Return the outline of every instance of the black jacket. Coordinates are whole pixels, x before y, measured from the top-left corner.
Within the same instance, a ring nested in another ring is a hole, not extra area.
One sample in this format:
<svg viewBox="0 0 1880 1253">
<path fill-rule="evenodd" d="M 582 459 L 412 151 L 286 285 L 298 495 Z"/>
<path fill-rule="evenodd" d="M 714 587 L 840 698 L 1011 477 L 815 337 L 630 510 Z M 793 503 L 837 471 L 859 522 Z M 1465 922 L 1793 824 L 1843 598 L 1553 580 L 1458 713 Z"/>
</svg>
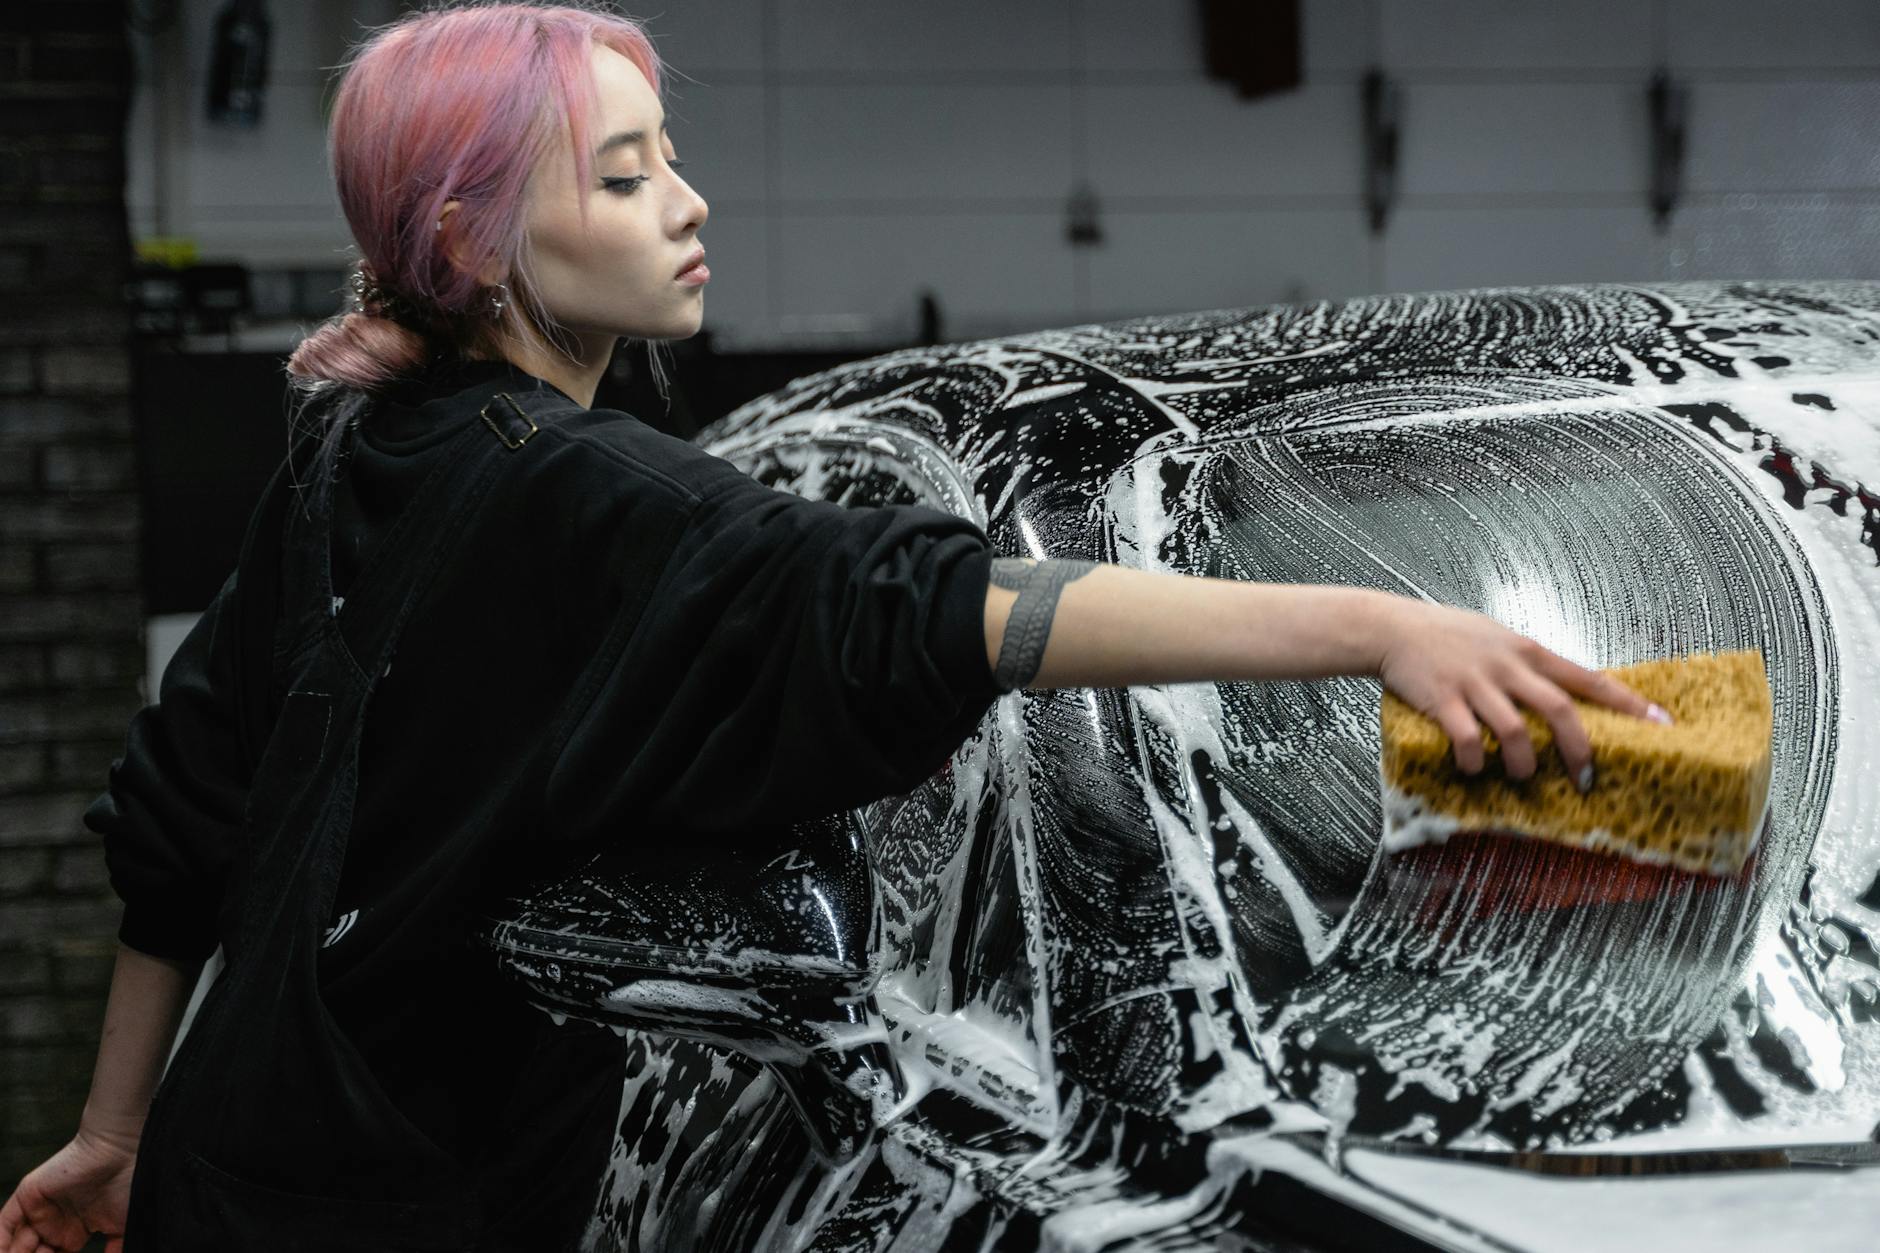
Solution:
<svg viewBox="0 0 1880 1253">
<path fill-rule="evenodd" d="M 593 1204 L 613 1133 L 624 1051 L 611 1033 L 572 1021 L 559 1029 L 519 998 L 465 938 L 481 904 L 600 848 L 763 841 L 781 826 L 909 790 L 940 768 L 1000 694 L 985 653 L 982 618 L 991 554 L 985 534 L 968 520 L 923 506 L 852 508 L 765 488 L 724 460 L 617 411 L 594 409 L 543 426 L 528 473 L 503 477 L 412 616 L 366 718 L 354 825 L 319 973 L 324 1001 L 405 1115 L 477 1174 L 492 1221 L 530 1247 L 556 1247 L 578 1234 Z M 112 885 L 125 903 L 119 940 L 145 954 L 199 961 L 215 952 L 217 914 L 248 787 L 280 706 L 268 670 L 279 597 L 278 544 L 263 539 L 253 568 L 237 569 L 179 648 L 84 821 L 102 835 Z M 433 464 L 428 453 L 495 394 L 551 387 L 503 362 L 439 366 L 390 390 L 363 415 L 357 445 L 337 481 L 334 585 L 339 595 Z"/>
</svg>

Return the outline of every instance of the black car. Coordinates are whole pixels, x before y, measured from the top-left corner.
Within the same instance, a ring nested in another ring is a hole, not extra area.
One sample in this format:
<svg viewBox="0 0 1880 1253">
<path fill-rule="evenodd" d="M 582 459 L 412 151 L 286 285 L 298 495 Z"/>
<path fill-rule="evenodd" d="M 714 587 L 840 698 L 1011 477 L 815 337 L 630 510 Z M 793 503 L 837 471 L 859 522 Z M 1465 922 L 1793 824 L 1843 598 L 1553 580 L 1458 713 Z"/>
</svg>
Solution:
<svg viewBox="0 0 1880 1253">
<path fill-rule="evenodd" d="M 1870 1247 L 1880 1210 L 1880 820 L 1880 283 L 1610 285 L 1436 293 L 1148 318 L 897 352 L 798 380 L 711 425 L 698 443 L 776 488 L 854 505 L 923 502 L 973 519 L 1004 555 L 1083 559 L 1248 581 L 1356 584 L 1476 609 L 1592 668 L 1709 650 L 1760 648 L 1776 702 L 1769 824 L 1743 874 L 1640 877 L 1613 857 L 1457 869 L 1440 900 L 1380 849 L 1379 681 L 1357 677 L 1020 691 L 1004 696 L 944 769 L 911 793 L 796 828 L 764 854 L 656 867 L 607 855 L 510 900 L 483 939 L 545 1011 L 613 1026 L 633 1060 L 592 1249 L 1657 1248 L 1804 1228 L 1810 1248 Z"/>
</svg>

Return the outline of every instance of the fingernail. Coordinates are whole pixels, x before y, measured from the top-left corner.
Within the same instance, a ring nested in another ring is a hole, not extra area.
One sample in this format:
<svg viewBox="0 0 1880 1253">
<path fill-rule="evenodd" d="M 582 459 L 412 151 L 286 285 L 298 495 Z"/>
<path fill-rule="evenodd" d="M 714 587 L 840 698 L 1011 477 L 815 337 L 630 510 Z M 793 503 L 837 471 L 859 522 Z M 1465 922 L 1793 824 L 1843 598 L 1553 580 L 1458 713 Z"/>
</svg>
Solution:
<svg viewBox="0 0 1880 1253">
<path fill-rule="evenodd" d="M 1593 766 L 1589 763 L 1582 768 L 1577 778 L 1577 784 L 1579 789 L 1583 794 L 1589 791 L 1593 781 Z"/>
<path fill-rule="evenodd" d="M 1673 720 L 1666 710 L 1654 703 L 1649 706 L 1646 717 L 1665 725 L 1673 725 Z"/>
</svg>

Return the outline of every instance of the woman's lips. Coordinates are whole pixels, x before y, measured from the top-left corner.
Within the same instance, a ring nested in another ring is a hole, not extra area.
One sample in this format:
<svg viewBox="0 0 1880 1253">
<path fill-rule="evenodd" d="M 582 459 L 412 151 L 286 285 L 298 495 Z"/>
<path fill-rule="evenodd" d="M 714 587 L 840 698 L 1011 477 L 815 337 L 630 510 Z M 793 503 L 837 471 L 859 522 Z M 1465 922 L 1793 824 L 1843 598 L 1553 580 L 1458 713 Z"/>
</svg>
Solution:
<svg viewBox="0 0 1880 1253">
<path fill-rule="evenodd" d="M 700 262 L 678 275 L 676 281 L 688 285 L 702 285 L 710 280 L 710 271 L 704 263 Z"/>
</svg>

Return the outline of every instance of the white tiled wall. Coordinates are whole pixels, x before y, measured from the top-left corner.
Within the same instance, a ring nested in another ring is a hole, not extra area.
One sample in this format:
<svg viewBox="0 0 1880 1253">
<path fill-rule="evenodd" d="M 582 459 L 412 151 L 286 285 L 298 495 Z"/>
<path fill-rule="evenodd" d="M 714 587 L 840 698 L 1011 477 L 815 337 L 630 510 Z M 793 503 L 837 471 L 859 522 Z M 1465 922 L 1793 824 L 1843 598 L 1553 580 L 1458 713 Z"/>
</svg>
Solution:
<svg viewBox="0 0 1880 1253">
<path fill-rule="evenodd" d="M 1616 90 L 1614 84 L 1558 81 L 1412 82 L 1404 84 L 1399 189 L 1407 201 L 1433 205 L 1521 198 L 1526 202 L 1622 204 L 1643 211 L 1648 172 L 1641 132 L 1647 124 L 1644 92 Z"/>
<path fill-rule="evenodd" d="M 1880 8 L 1862 0 L 1822 3 L 1799 0 L 1667 0 L 1665 23 L 1670 33 L 1669 60 L 1674 69 L 1771 71 L 1783 68 L 1810 71 L 1839 67 L 1871 73 L 1875 67 Z"/>
<path fill-rule="evenodd" d="M 714 258 L 706 321 L 728 346 L 798 340 L 821 330 L 886 343 L 912 332 L 920 292 L 933 292 L 951 339 L 1173 310 L 1496 284 L 1701 277 L 1880 277 L 1880 2 L 1860 0 L 1304 0 L 1306 84 L 1296 92 L 1246 102 L 1203 73 L 1199 4 L 1180 0 L 669 0 L 639 16 L 674 72 L 666 91 L 677 148 L 712 214 L 701 236 Z M 349 246 L 326 171 L 322 101 L 349 38 L 396 15 L 395 0 L 277 0 L 267 124 L 256 133 L 217 132 L 201 120 L 209 32 L 221 0 L 184 0 L 180 53 L 143 49 L 144 80 L 131 121 L 133 228 L 198 236 L 205 254 L 264 266 L 340 264 Z M 1359 78 L 1374 63 L 1401 85 L 1400 199 L 1383 236 L 1369 233 L 1361 196 Z M 1686 197 L 1664 232 L 1651 219 L 1646 80 L 1661 62 L 1690 88 Z M 1102 242 L 1080 247 L 1066 239 L 1067 197 L 1081 180 L 1096 192 Z"/>
<path fill-rule="evenodd" d="M 1696 193 L 1820 191 L 1872 195 L 1880 186 L 1880 75 L 1864 79 L 1771 80 L 1700 82 L 1692 88 L 1688 185 Z M 1880 21 L 1880 4 L 1875 4 L 1876 21 Z"/>
<path fill-rule="evenodd" d="M 1583 72 L 1597 70 L 1641 70 L 1653 64 L 1651 25 L 1659 0 L 1559 0 L 1558 4 L 1513 0 L 1382 0 L 1372 6 L 1385 68 L 1404 74 L 1443 70 Z"/>
<path fill-rule="evenodd" d="M 1563 204 L 1542 196 L 1532 205 L 1428 204 L 1407 203 L 1394 217 L 1386 246 L 1380 291 L 1420 291 L 1517 284 L 1633 281 L 1655 274 L 1657 241 L 1643 206 Z"/>
</svg>

